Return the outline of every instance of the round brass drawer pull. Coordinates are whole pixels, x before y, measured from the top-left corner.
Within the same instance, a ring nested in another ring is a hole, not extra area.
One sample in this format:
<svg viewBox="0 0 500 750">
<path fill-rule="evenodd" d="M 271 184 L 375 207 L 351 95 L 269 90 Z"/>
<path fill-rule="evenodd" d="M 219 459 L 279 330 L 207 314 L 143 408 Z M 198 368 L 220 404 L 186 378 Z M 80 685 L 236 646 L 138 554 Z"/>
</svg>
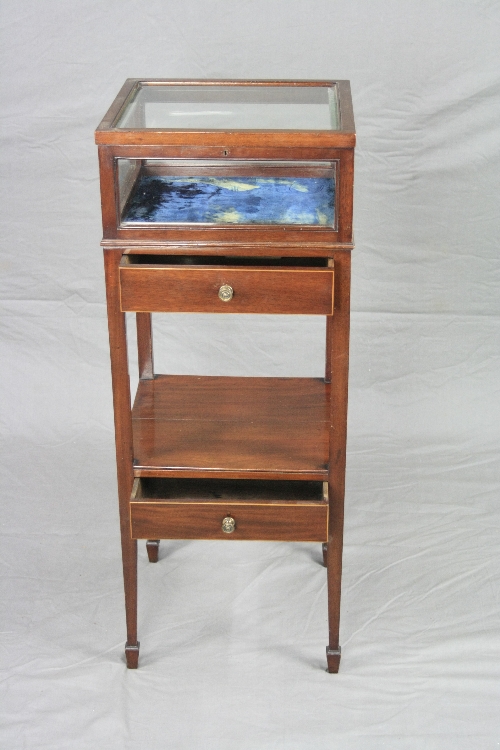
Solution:
<svg viewBox="0 0 500 750">
<path fill-rule="evenodd" d="M 219 289 L 218 295 L 221 301 L 226 302 L 230 301 L 233 296 L 233 289 L 230 285 L 224 284 Z"/>
<path fill-rule="evenodd" d="M 234 518 L 230 516 L 227 516 L 223 519 L 222 524 L 222 530 L 223 532 L 228 534 L 233 533 L 236 527 L 236 523 Z"/>
</svg>

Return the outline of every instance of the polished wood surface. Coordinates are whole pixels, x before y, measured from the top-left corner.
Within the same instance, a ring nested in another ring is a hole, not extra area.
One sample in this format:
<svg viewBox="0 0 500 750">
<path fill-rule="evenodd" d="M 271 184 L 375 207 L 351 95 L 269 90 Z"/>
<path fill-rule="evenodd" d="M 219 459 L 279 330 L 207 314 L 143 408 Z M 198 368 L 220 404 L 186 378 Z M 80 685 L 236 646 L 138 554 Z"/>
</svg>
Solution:
<svg viewBox="0 0 500 750">
<path fill-rule="evenodd" d="M 331 243 L 310 243 L 306 245 L 300 242 L 271 242 L 254 244 L 227 242 L 221 243 L 204 240 L 189 247 L 188 257 L 198 257 L 211 256 L 215 253 L 223 257 L 275 257 L 281 260 L 285 258 L 310 259 L 326 258 L 331 255 L 334 249 L 343 250 L 353 250 L 352 243 L 336 244 L 333 249 Z M 101 244 L 104 248 L 121 250 L 124 256 L 135 256 L 139 254 L 148 256 L 155 255 L 161 256 L 186 254 L 187 250 L 184 245 L 176 243 L 168 245 L 161 241 L 149 238 L 145 240 L 133 239 L 124 243 L 117 239 L 104 239 Z"/>
<path fill-rule="evenodd" d="M 325 382 L 330 383 L 331 381 L 331 375 L 332 365 L 331 361 L 332 349 L 331 345 L 332 341 L 332 316 L 326 316 L 326 341 L 325 364 Z M 328 262 L 328 266 L 332 268 L 334 267 L 334 259 L 329 257 Z"/>
<path fill-rule="evenodd" d="M 189 476 L 194 471 L 214 476 L 307 479 L 326 480 L 328 469 L 329 386 L 319 379 L 281 378 L 246 378 L 179 376 L 158 376 L 152 381 L 143 381 L 139 385 L 133 411 L 134 457 L 134 472 L 136 476 L 150 473 L 174 476 Z"/>
<path fill-rule="evenodd" d="M 131 533 L 134 538 L 210 539 L 304 541 L 326 541 L 328 532 L 328 503 L 327 484 L 319 482 L 210 479 L 154 479 L 135 479 L 130 503 Z M 222 520 L 227 516 L 232 517 L 237 525 L 232 533 L 225 533 L 222 528 Z"/>
<path fill-rule="evenodd" d="M 121 255 L 120 251 L 106 250 L 104 256 L 108 319 L 114 411 L 117 474 L 122 554 L 127 632 L 126 659 L 128 668 L 138 668 L 139 644 L 137 638 L 137 542 L 130 537 L 129 513 L 129 503 L 133 485 L 132 431 L 130 385 L 128 365 L 125 315 L 119 309 L 119 279 L 118 272 Z"/>
<path fill-rule="evenodd" d="M 354 122 L 348 82 L 336 81 L 340 99 L 340 131 L 184 131 L 115 129 L 113 123 L 139 79 L 128 80 L 95 134 L 99 150 L 104 249 L 115 419 L 116 449 L 127 629 L 126 658 L 128 668 L 137 668 L 139 653 L 137 634 L 137 543 L 131 534 L 146 538 L 149 560 L 157 560 L 159 538 L 262 539 L 298 539 L 323 542 L 323 559 L 327 569 L 329 633 L 327 671 L 338 672 L 340 660 L 339 633 L 346 450 L 350 277 L 350 252 L 353 247 L 352 222 Z M 120 223 L 121 207 L 117 187 L 116 158 L 138 159 L 226 159 L 230 170 L 238 160 L 264 161 L 316 161 L 336 166 L 336 227 L 284 226 L 196 226 L 128 227 Z M 191 310 L 193 286 L 197 296 L 216 293 L 223 282 L 234 287 L 235 295 L 229 304 L 211 298 L 204 310 L 214 312 L 219 303 L 230 311 L 296 313 L 319 303 L 318 313 L 327 317 L 325 380 L 288 378 L 223 378 L 154 375 L 151 313 L 160 310 Z M 140 380 L 133 411 L 131 407 L 124 309 L 136 312 Z M 230 303 L 244 299 L 239 286 L 226 277 L 228 255 L 240 258 L 233 271 L 252 293 L 256 308 L 237 309 Z M 185 264 L 197 266 L 189 277 L 185 268 L 160 268 L 178 263 L 173 257 L 185 256 Z M 231 535 L 221 531 L 222 519 L 229 513 L 237 525 Z M 316 486 L 315 497 L 298 497 L 310 481 Z M 316 489 L 327 480 L 329 497 L 319 498 Z M 270 256 L 278 267 L 277 272 L 265 267 Z M 246 258 L 255 258 L 252 270 L 243 267 Z M 292 259 L 292 266 L 285 268 L 283 258 Z M 251 290 L 251 273 L 258 281 Z M 277 85 L 274 80 L 258 85 Z"/>
<path fill-rule="evenodd" d="M 134 93 L 135 88 L 146 79 L 128 79 L 122 88 L 108 111 L 96 130 L 95 140 L 98 145 L 135 145 L 140 144 L 168 146 L 177 144 L 194 145 L 204 144 L 208 146 L 213 145 L 221 149 L 221 155 L 229 156 L 229 149 L 239 145 L 252 146 L 264 146 L 273 148 L 309 146 L 353 148 L 355 144 L 355 134 L 349 81 L 310 81 L 266 80 L 244 81 L 236 80 L 186 81 L 170 79 L 147 79 L 147 84 L 195 86 L 273 86 L 314 86 L 337 87 L 340 118 L 339 130 L 304 130 L 300 131 L 267 129 L 261 130 L 232 130 L 190 129 L 176 130 L 165 128 L 144 129 L 136 128 L 114 128 L 116 119 L 124 106 Z"/>
<path fill-rule="evenodd" d="M 247 422 L 256 419 L 264 419 L 273 422 L 283 420 L 288 424 L 317 422 L 329 424 L 330 416 L 329 398 L 330 386 L 320 378 L 285 378 L 210 376 L 156 375 L 153 381 L 140 382 L 135 398 L 133 412 L 133 419 L 169 419 L 174 420 L 191 419 Z"/>
<path fill-rule="evenodd" d="M 294 504 L 289 505 L 269 504 L 197 503 L 163 503 L 158 501 L 149 503 L 143 501 L 130 504 L 132 537 L 139 539 L 146 539 L 152 536 L 173 539 L 239 540 L 270 541 L 299 541 L 322 542 L 327 538 L 328 516 L 328 505 L 324 503 Z M 222 529 L 222 520 L 228 515 L 235 519 L 236 527 L 233 533 L 225 533 Z"/>
<path fill-rule="evenodd" d="M 351 256 L 349 252 L 337 252 L 334 256 L 336 275 L 335 312 L 331 319 L 329 338 L 331 372 L 330 376 L 331 384 L 329 454 L 329 487 L 330 509 L 327 562 L 328 580 L 329 633 L 329 644 L 327 650 L 328 672 L 338 672 L 340 660 L 339 636 L 343 537 L 347 428 L 350 302 Z"/>
<path fill-rule="evenodd" d="M 114 128 L 113 124 L 120 111 L 142 79 L 128 79 L 95 133 L 101 160 L 101 178 L 106 171 L 104 164 L 117 158 L 194 160 L 221 159 L 227 161 L 228 167 L 241 160 L 297 162 L 316 161 L 336 164 L 336 227 L 227 225 L 223 226 L 204 226 L 132 227 L 120 224 L 120 205 L 115 196 L 112 169 L 101 184 L 104 238 L 128 241 L 145 240 L 162 241 L 166 244 L 177 241 L 199 243 L 210 239 L 224 243 L 233 241 L 254 244 L 264 244 L 271 240 L 306 244 L 320 242 L 333 244 L 352 243 L 352 156 L 356 140 L 349 81 L 303 81 L 295 82 L 275 80 L 246 82 L 238 81 L 203 81 L 196 84 L 181 81 L 157 80 L 158 84 L 208 85 L 215 86 L 219 83 L 226 85 L 295 86 L 335 86 L 338 93 L 340 125 L 338 130 L 261 130 L 131 129 Z"/>
<path fill-rule="evenodd" d="M 140 242 L 163 245 L 168 249 L 169 245 L 177 243 L 189 243 L 189 253 L 196 252 L 197 248 L 209 243 L 249 246 L 255 254 L 263 254 L 262 249 L 269 244 L 288 246 L 296 246 L 295 253 L 307 255 L 314 254 L 314 246 L 321 245 L 330 249 L 334 245 L 352 245 L 352 197 L 353 177 L 349 159 L 352 150 L 339 148 L 307 148 L 301 147 L 277 148 L 244 146 L 232 149 L 227 163 L 246 159 L 258 162 L 271 160 L 288 161 L 312 161 L 336 164 L 335 227 L 300 225 L 174 225 L 154 225 L 143 227 L 121 224 L 120 202 L 115 195 L 113 164 L 116 158 L 143 159 L 194 159 L 198 160 L 220 158 L 222 150 L 201 145 L 195 146 L 99 146 L 101 165 L 101 196 L 103 216 L 103 243 L 116 240 L 130 246 Z"/>
<path fill-rule="evenodd" d="M 176 312 L 290 314 L 331 315 L 333 311 L 333 269 L 294 269 L 287 270 L 232 267 L 188 267 L 137 266 L 131 265 L 120 268 L 121 296 L 121 307 L 122 311 L 147 312 Z M 226 302 L 221 300 L 217 294 L 223 285 L 229 285 L 233 290 L 233 298 Z"/>
<path fill-rule="evenodd" d="M 158 563 L 159 552 L 160 540 L 154 540 L 148 539 L 146 543 L 146 549 L 148 557 L 150 563 Z"/>
<path fill-rule="evenodd" d="M 138 667 L 139 657 L 140 643 L 137 641 L 133 643 L 127 641 L 125 645 L 125 653 L 127 668 L 130 669 L 137 669 Z"/>
<path fill-rule="evenodd" d="M 277 148 L 303 147 L 330 148 L 351 148 L 355 145 L 356 137 L 354 133 L 335 131 L 320 131 L 312 130 L 298 131 L 279 130 L 245 131 L 188 130 L 178 131 L 163 129 L 151 129 L 142 131 L 122 129 L 118 130 L 96 132 L 95 142 L 100 145 L 125 145 L 130 144 L 172 146 L 181 144 L 186 146 L 199 144 L 202 139 L 207 146 L 214 146 L 217 150 L 217 155 L 226 156 L 233 155 L 230 150 L 239 147 L 256 147 Z"/>
<path fill-rule="evenodd" d="M 328 545 L 326 542 L 322 544 L 322 556 L 323 566 L 327 568 L 327 566 Z"/>
<path fill-rule="evenodd" d="M 354 151 L 346 149 L 340 152 L 340 157 L 339 178 L 337 182 L 337 192 L 338 230 L 336 241 L 339 244 L 352 242 L 353 236 L 353 191 L 354 169 Z"/>
<path fill-rule="evenodd" d="M 141 380 L 148 380 L 153 379 L 154 375 L 153 349 L 152 332 L 152 317 L 150 313 L 138 312 L 136 316 L 137 343 L 138 349 L 138 358 L 139 376 Z"/>
</svg>

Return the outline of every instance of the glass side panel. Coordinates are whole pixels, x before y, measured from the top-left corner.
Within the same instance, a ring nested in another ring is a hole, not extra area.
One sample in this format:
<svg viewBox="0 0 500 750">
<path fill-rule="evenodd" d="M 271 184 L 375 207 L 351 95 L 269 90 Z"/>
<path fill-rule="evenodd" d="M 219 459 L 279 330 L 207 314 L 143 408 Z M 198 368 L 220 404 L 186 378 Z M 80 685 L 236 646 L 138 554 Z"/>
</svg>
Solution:
<svg viewBox="0 0 500 750">
<path fill-rule="evenodd" d="M 188 224 L 233 224 L 335 226 L 335 162 L 321 162 L 200 162 L 196 163 L 171 160 L 136 160 L 119 158 L 117 171 L 121 225 Z"/>
<path fill-rule="evenodd" d="M 140 84 L 112 127 L 132 129 L 236 129 L 339 130 L 338 100 L 336 88 L 325 86 L 235 86 L 213 85 L 197 86 Z"/>
</svg>

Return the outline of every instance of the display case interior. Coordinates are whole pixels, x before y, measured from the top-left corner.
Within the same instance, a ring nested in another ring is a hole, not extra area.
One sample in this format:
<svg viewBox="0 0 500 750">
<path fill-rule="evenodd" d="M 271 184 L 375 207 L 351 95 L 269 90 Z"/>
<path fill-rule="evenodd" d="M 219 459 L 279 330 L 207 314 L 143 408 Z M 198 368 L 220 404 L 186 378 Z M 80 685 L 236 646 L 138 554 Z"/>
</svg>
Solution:
<svg viewBox="0 0 500 750">
<path fill-rule="evenodd" d="M 117 158 L 117 175 L 121 226 L 147 226 L 153 224 L 198 224 L 303 225 L 335 228 L 335 186 L 336 162 L 305 162 L 199 161 L 136 159 Z"/>
</svg>

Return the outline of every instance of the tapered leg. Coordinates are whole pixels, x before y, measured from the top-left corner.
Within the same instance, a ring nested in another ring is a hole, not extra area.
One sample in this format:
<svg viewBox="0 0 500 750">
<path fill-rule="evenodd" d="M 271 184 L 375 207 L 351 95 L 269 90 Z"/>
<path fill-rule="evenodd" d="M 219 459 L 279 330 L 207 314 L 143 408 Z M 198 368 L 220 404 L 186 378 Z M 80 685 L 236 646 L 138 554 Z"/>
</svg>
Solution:
<svg viewBox="0 0 500 750">
<path fill-rule="evenodd" d="M 104 254 L 111 364 L 113 395 L 119 505 L 123 568 L 126 616 L 127 638 L 125 652 L 128 668 L 138 668 L 139 644 L 137 638 L 137 541 L 131 538 L 129 515 L 129 505 L 133 481 L 133 453 L 130 387 L 128 365 L 125 315 L 120 311 L 118 267 L 122 253 L 118 250 L 105 249 Z"/>
<path fill-rule="evenodd" d="M 328 671 L 335 674 L 339 669 L 341 652 L 339 642 L 339 635 L 342 558 L 347 426 L 348 357 L 349 349 L 350 266 L 350 251 L 339 251 L 334 254 L 335 266 L 335 309 L 328 328 L 331 370 L 330 412 L 330 443 L 328 488 L 329 500 L 329 520 L 327 560 L 329 633 L 329 643 L 326 651 Z"/>
<path fill-rule="evenodd" d="M 133 669 L 138 667 L 139 649 L 139 642 L 137 639 L 137 540 L 130 539 L 130 530 L 127 523 L 127 528 L 124 534 L 122 531 L 122 552 L 124 583 L 126 618 L 127 640 L 126 642 L 125 652 L 127 667 Z"/>
<path fill-rule="evenodd" d="M 148 557 L 150 563 L 154 563 L 158 562 L 160 540 L 147 540 L 146 544 L 146 548 Z"/>
</svg>

